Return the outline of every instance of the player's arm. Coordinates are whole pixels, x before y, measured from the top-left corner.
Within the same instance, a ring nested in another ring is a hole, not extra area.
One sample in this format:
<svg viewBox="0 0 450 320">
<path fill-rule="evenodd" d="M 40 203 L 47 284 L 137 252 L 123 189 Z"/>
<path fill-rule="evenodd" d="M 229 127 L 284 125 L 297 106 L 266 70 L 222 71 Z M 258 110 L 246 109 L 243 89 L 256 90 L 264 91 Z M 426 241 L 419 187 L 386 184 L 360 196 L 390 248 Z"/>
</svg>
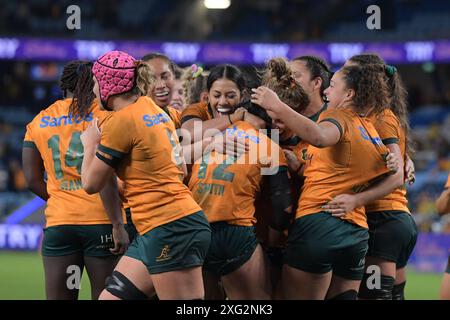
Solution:
<svg viewBox="0 0 450 320">
<path fill-rule="evenodd" d="M 409 183 L 410 185 L 414 183 L 415 181 L 415 167 L 414 163 L 408 154 L 407 156 L 406 154 L 405 173 L 405 182 Z"/>
<path fill-rule="evenodd" d="M 49 197 L 47 190 L 46 182 L 44 179 L 45 168 L 44 167 L 43 161 L 39 152 L 32 142 L 28 142 L 28 146 L 24 144 L 22 151 L 22 165 L 25 178 L 27 185 L 29 190 L 44 200 L 47 201 Z"/>
<path fill-rule="evenodd" d="M 82 165 L 82 173 L 81 175 L 83 188 L 88 194 L 92 194 L 100 192 L 113 175 L 114 173 L 114 169 L 103 161 L 101 160 L 95 155 L 96 149 L 94 146 L 89 148 L 85 148 L 85 152 Z"/>
<path fill-rule="evenodd" d="M 253 90 L 252 102 L 257 104 L 266 109 L 269 115 L 273 119 L 278 119 L 303 140 L 316 147 L 322 148 L 332 146 L 338 143 L 341 137 L 342 129 L 337 121 L 324 121 L 319 123 L 319 124 L 300 114 L 281 101 L 274 91 L 266 87 L 262 86 Z"/>
<path fill-rule="evenodd" d="M 283 150 L 283 151 L 287 161 L 289 170 L 290 173 L 299 177 L 303 176 L 304 168 L 304 167 L 303 163 L 299 160 L 294 152 L 290 150 L 286 149 Z"/>
<path fill-rule="evenodd" d="M 192 164 L 203 156 L 203 155 L 213 151 L 231 156 L 237 157 L 246 152 L 249 151 L 249 143 L 244 139 L 239 139 L 235 136 L 231 136 L 226 134 L 218 134 L 214 136 L 207 137 L 201 140 L 188 145 L 183 145 L 183 152 L 184 158 L 187 163 Z"/>
<path fill-rule="evenodd" d="M 106 185 L 107 181 L 110 181 L 114 173 L 113 167 L 105 162 L 106 158 L 100 161 L 101 154 L 96 155 L 97 145 L 98 147 L 101 137 L 101 133 L 97 125 L 97 119 L 94 119 L 93 123 L 84 131 L 81 137 L 84 149 L 84 154 L 81 173 L 82 184 L 85 191 L 89 194 L 93 194 L 99 192 Z"/>
<path fill-rule="evenodd" d="M 182 124 L 180 128 L 184 130 L 183 135 L 183 140 L 185 139 L 184 135 L 188 134 L 190 138 L 191 143 L 201 140 L 201 139 L 215 135 L 219 131 L 223 131 L 232 124 L 240 120 L 244 120 L 245 109 L 241 108 L 229 116 L 219 117 L 204 121 L 196 117 L 185 116 L 182 120 Z"/>
<path fill-rule="evenodd" d="M 403 185 L 404 181 L 403 180 L 404 170 L 397 170 L 396 172 L 385 177 L 383 179 L 371 186 L 366 190 L 360 193 L 354 194 L 345 194 L 336 196 L 334 199 L 322 207 L 325 211 L 332 213 L 335 216 L 341 216 L 348 212 L 349 212 L 358 207 L 364 206 L 376 200 L 384 197 Z M 392 154 L 394 154 L 400 162 L 400 167 L 403 168 L 404 164 L 402 158 L 400 148 L 398 144 L 393 143 L 388 145 L 387 146 Z"/>
<path fill-rule="evenodd" d="M 440 195 L 436 201 L 436 207 L 438 214 L 442 215 L 450 213 L 450 188 L 446 188 Z"/>
<path fill-rule="evenodd" d="M 125 229 L 124 224 L 122 212 L 122 204 L 119 195 L 118 185 L 116 176 L 113 173 L 103 188 L 100 192 L 100 196 L 104 207 L 109 219 L 110 219 L 113 229 L 113 238 L 115 247 L 109 250 L 115 254 L 124 254 L 128 247 L 130 242 L 128 234 Z"/>
</svg>

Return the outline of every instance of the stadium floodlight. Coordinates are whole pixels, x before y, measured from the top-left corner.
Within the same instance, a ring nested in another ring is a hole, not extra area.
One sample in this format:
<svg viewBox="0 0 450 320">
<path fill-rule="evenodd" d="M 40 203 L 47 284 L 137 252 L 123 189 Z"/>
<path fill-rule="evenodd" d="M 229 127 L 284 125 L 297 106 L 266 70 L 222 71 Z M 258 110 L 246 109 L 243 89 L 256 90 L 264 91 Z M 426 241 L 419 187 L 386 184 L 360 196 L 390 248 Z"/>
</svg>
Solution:
<svg viewBox="0 0 450 320">
<path fill-rule="evenodd" d="M 204 0 L 204 6 L 209 9 L 227 9 L 230 5 L 230 0 Z"/>
</svg>

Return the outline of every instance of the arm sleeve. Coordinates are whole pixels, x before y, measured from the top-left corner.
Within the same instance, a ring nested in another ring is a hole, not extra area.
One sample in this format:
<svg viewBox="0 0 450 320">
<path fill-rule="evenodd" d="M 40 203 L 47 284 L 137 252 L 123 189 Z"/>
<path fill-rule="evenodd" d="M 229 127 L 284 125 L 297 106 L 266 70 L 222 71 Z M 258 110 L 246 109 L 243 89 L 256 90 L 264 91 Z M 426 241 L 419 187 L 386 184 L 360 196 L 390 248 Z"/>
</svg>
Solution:
<svg viewBox="0 0 450 320">
<path fill-rule="evenodd" d="M 29 147 L 27 148 L 33 148 L 37 149 L 37 147 L 32 136 L 32 128 L 30 124 L 28 124 L 26 128 L 26 131 L 23 143 L 23 148 Z"/>
<path fill-rule="evenodd" d="M 397 119 L 393 114 L 385 114 L 382 119 L 376 119 L 375 123 L 375 127 L 379 135 L 382 140 L 383 144 L 387 145 L 390 144 L 398 144 L 400 139 L 400 124 Z"/>
<path fill-rule="evenodd" d="M 195 105 L 191 105 L 184 109 L 180 116 L 181 120 L 181 125 L 187 121 L 195 118 L 204 121 L 208 120 L 208 117 L 207 112 L 204 107 L 203 109 L 201 105 L 202 104 L 193 104 Z"/>
<path fill-rule="evenodd" d="M 333 110 L 327 110 L 322 113 L 319 118 L 318 123 L 325 122 L 329 122 L 335 125 L 338 129 L 340 133 L 340 136 L 339 141 L 341 141 L 346 134 L 347 130 L 347 124 L 345 115 L 343 112 L 339 112 L 339 110 L 331 109 Z"/>
<path fill-rule="evenodd" d="M 102 132 L 101 141 L 96 152 L 96 156 L 110 166 L 114 168 L 119 164 L 121 159 L 131 150 L 133 138 L 133 131 L 134 123 L 127 118 L 123 112 L 119 114 L 115 114 L 108 118 L 102 125 Z"/>
</svg>

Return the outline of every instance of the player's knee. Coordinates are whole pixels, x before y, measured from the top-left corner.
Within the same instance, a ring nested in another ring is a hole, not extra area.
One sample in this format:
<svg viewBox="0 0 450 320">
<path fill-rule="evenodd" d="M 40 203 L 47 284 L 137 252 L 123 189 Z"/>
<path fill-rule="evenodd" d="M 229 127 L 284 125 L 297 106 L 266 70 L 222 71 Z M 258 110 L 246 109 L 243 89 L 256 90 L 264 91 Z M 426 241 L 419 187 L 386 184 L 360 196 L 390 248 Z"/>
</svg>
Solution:
<svg viewBox="0 0 450 320">
<path fill-rule="evenodd" d="M 392 300 L 392 293 L 394 285 L 395 279 L 389 276 L 381 275 L 380 280 L 379 286 L 374 285 L 373 287 L 368 287 L 368 277 L 365 275 L 361 283 L 360 291 L 358 295 L 360 299 L 379 300 Z"/>
<path fill-rule="evenodd" d="M 399 284 L 393 286 L 392 293 L 392 300 L 405 300 L 404 295 L 404 290 L 406 282 L 406 281 Z"/>
<path fill-rule="evenodd" d="M 356 290 L 348 290 L 346 291 L 341 293 L 327 300 L 356 300 L 358 294 Z"/>
<path fill-rule="evenodd" d="M 105 288 L 108 292 L 117 297 L 123 300 L 146 300 L 149 298 L 140 290 L 126 277 L 121 273 L 117 271 L 113 271 L 112 275 L 106 279 Z"/>
</svg>

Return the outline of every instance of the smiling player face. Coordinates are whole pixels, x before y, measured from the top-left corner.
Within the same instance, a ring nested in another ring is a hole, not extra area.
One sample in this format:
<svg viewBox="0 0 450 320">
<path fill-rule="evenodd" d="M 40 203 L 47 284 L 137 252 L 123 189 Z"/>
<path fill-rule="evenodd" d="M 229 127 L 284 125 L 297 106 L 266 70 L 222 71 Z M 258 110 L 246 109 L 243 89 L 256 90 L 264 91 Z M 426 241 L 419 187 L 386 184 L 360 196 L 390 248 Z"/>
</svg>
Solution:
<svg viewBox="0 0 450 320">
<path fill-rule="evenodd" d="M 150 89 L 148 94 L 152 99 L 159 107 L 163 108 L 167 107 L 170 103 L 172 99 L 173 85 L 174 85 L 173 74 L 168 61 L 164 59 L 159 58 L 155 58 L 145 62 L 153 69 L 156 77 L 156 82 Z"/>
<path fill-rule="evenodd" d="M 241 101 L 241 94 L 237 86 L 233 81 L 226 79 L 222 78 L 215 81 L 212 85 L 208 96 L 211 107 L 216 115 L 217 114 L 221 116 L 233 113 L 236 105 Z"/>
</svg>

